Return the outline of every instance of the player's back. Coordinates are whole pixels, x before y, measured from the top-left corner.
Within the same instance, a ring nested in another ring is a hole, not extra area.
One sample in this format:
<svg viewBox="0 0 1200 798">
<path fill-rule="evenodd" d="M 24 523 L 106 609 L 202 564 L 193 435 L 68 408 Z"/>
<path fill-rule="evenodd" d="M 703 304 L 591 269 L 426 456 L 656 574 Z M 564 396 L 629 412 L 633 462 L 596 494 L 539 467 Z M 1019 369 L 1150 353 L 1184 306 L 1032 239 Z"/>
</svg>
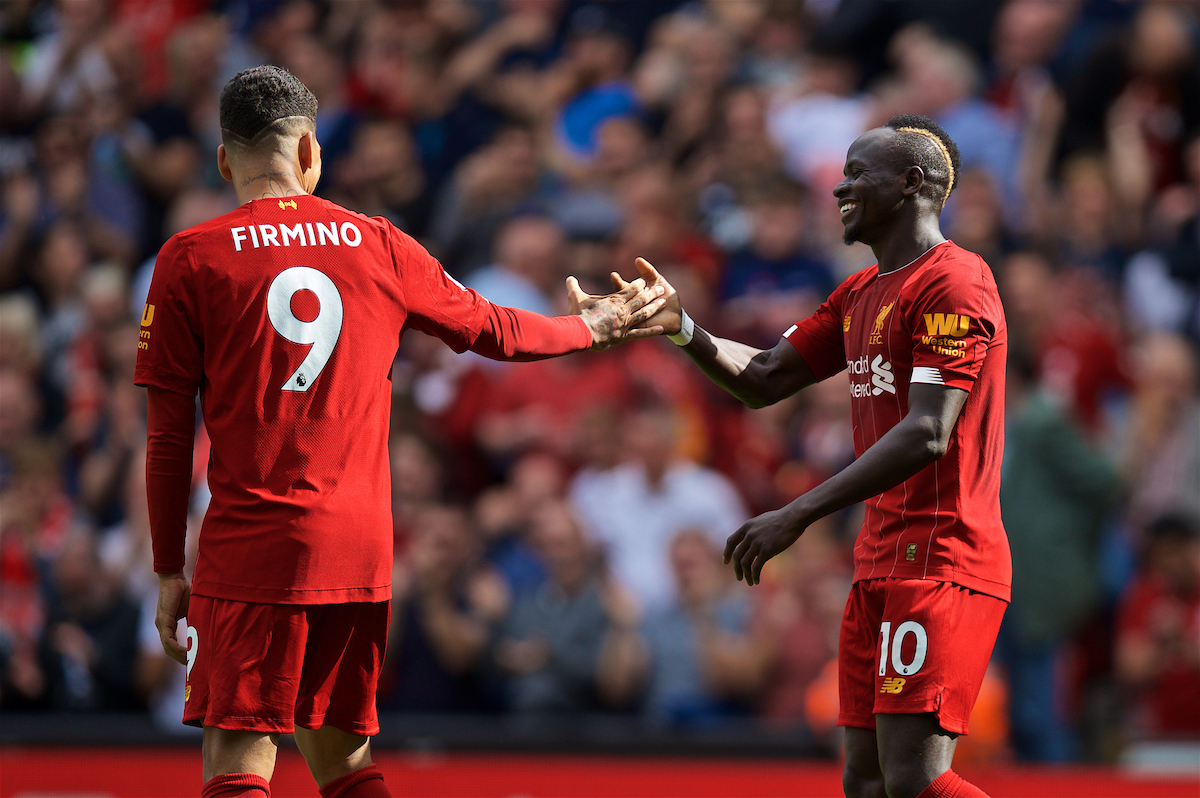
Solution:
<svg viewBox="0 0 1200 798">
<path fill-rule="evenodd" d="M 138 381 L 188 394 L 200 389 L 204 420 L 213 445 L 208 475 L 212 498 L 204 523 L 194 585 L 196 594 L 247 601 L 310 603 L 388 598 L 392 538 L 387 446 L 391 368 L 408 305 L 400 277 L 413 242 L 385 223 L 350 212 L 314 196 L 257 199 L 226 215 L 177 235 L 161 251 L 143 325 Z"/>
</svg>

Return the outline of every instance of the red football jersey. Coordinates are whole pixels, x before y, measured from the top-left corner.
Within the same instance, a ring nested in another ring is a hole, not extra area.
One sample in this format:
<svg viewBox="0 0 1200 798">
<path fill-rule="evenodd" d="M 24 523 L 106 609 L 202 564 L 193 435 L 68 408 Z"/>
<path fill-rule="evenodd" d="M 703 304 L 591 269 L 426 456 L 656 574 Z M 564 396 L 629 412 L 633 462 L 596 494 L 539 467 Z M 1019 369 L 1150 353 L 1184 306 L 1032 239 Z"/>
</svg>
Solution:
<svg viewBox="0 0 1200 798">
<path fill-rule="evenodd" d="M 924 578 L 952 582 L 1007 601 L 1010 597 L 1011 558 L 999 506 L 1007 336 L 1003 310 L 993 276 L 982 258 L 947 241 L 938 245 L 904 268 L 880 275 L 876 265 L 849 277 L 814 314 L 784 333 L 820 380 L 849 369 L 855 452 L 859 457 L 905 416 L 910 383 L 945 385 L 970 391 L 944 456 L 897 486 L 867 501 L 864 522 L 855 546 L 855 581 L 883 577 Z"/>
<path fill-rule="evenodd" d="M 365 217 L 318 198 L 305 196 L 253 200 L 228 214 L 172 237 L 159 253 L 142 323 L 135 382 L 187 395 L 200 394 L 204 420 L 211 442 L 208 477 L 212 498 L 202 528 L 192 591 L 199 595 L 258 603 L 311 603 L 374 602 L 391 598 L 392 530 L 388 442 L 392 366 L 402 330 L 411 327 L 439 337 L 458 352 L 520 337 L 523 315 L 498 307 L 453 280 L 421 246 L 384 220 Z M 540 328 L 555 321 L 553 354 L 586 348 L 592 343 L 590 329 L 579 319 L 538 319 Z"/>
</svg>

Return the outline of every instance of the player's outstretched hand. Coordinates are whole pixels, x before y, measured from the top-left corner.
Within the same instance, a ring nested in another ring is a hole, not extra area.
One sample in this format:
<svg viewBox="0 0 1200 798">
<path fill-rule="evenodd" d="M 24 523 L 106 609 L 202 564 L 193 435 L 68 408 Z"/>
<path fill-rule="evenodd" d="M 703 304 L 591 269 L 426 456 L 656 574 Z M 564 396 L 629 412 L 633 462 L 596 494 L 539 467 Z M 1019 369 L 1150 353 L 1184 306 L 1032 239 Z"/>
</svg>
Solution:
<svg viewBox="0 0 1200 798">
<path fill-rule="evenodd" d="M 751 586 L 759 583 L 762 569 L 767 561 L 784 550 L 797 540 L 806 527 L 797 521 L 785 507 L 780 509 L 767 512 L 749 520 L 728 538 L 723 557 L 725 564 L 732 562 L 736 578 Z"/>
<path fill-rule="evenodd" d="M 671 335 L 679 333 L 682 325 L 682 308 L 678 294 L 671 284 L 645 259 L 640 257 L 634 262 L 640 276 L 635 282 L 643 281 L 648 289 L 662 288 L 661 297 L 664 301 L 661 310 L 642 323 L 642 329 L 648 335 L 664 334 Z M 614 286 L 621 291 L 631 284 L 625 281 L 614 271 L 611 276 Z"/>
<path fill-rule="evenodd" d="M 623 287 L 609 295 L 591 295 L 583 292 L 573 275 L 566 280 L 569 313 L 581 316 L 592 332 L 592 349 L 605 349 L 629 339 L 644 337 L 660 334 L 662 329 L 644 327 L 646 322 L 662 309 L 664 288 L 657 286 L 647 286 L 645 281 L 639 278 L 631 283 L 623 283 Z"/>
<path fill-rule="evenodd" d="M 159 574 L 159 594 L 155 622 L 163 647 L 168 656 L 185 666 L 187 662 L 187 651 L 176 639 L 178 620 L 186 615 L 190 598 L 190 585 L 185 575 L 181 573 Z"/>
</svg>

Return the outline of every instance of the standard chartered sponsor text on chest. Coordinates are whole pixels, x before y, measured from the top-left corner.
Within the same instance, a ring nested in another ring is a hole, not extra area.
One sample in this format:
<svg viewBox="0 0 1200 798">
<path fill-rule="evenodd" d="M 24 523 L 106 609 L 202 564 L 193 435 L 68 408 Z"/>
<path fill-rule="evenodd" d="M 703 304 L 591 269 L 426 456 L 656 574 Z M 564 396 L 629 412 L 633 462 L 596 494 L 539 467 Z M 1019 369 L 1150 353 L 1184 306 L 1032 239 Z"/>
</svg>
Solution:
<svg viewBox="0 0 1200 798">
<path fill-rule="evenodd" d="M 869 361 L 866 355 L 853 360 L 847 360 L 847 369 L 851 376 L 850 385 L 851 397 L 858 398 L 878 395 L 885 393 L 896 394 L 896 389 L 894 385 L 895 375 L 890 361 L 884 361 L 882 355 L 877 354 L 873 360 Z M 853 379 L 857 376 L 863 376 L 870 375 L 870 381 Z"/>
<path fill-rule="evenodd" d="M 341 246 L 358 247 L 362 242 L 362 233 L 353 222 L 346 221 L 339 225 L 335 222 L 297 222 L 292 225 L 278 224 L 263 224 L 240 226 L 230 228 L 235 251 L 241 252 L 244 247 L 257 248 L 272 246 Z"/>
</svg>

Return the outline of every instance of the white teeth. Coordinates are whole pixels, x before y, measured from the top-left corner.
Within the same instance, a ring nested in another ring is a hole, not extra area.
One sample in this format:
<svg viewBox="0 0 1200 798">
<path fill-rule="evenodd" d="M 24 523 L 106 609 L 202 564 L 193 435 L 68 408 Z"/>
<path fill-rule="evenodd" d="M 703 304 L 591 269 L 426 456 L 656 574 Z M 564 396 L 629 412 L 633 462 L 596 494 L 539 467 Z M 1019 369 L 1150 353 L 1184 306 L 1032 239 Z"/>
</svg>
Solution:
<svg viewBox="0 0 1200 798">
<path fill-rule="evenodd" d="M 840 212 L 842 216 L 846 215 L 855 208 L 857 207 L 858 203 L 856 202 L 849 202 L 844 204 L 840 208 Z"/>
</svg>

